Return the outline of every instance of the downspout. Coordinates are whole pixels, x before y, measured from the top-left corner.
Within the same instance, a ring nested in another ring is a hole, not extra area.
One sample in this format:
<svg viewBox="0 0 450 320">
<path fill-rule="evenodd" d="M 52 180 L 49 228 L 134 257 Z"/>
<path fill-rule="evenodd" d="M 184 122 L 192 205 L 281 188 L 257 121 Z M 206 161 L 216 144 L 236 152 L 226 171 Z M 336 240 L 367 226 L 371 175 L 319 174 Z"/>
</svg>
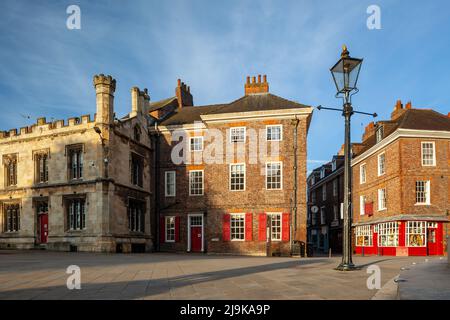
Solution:
<svg viewBox="0 0 450 320">
<path fill-rule="evenodd" d="M 157 121 L 154 125 L 156 134 L 154 137 L 155 146 L 154 147 L 155 150 L 154 155 L 154 165 L 155 163 L 154 172 L 154 203 L 156 219 L 155 223 L 156 227 L 156 237 L 155 241 L 156 245 L 156 251 L 160 251 L 160 223 L 159 200 L 159 145 L 159 131 Z"/>
<path fill-rule="evenodd" d="M 290 250 L 292 256 L 293 243 L 297 233 L 297 207 L 298 185 L 298 158 L 297 154 L 298 146 L 298 129 L 299 119 L 295 115 L 295 120 L 291 121 L 294 126 L 294 164 L 293 169 L 294 167 L 294 201 L 292 209 L 291 221 L 290 222 L 291 226 L 290 231 Z"/>
</svg>

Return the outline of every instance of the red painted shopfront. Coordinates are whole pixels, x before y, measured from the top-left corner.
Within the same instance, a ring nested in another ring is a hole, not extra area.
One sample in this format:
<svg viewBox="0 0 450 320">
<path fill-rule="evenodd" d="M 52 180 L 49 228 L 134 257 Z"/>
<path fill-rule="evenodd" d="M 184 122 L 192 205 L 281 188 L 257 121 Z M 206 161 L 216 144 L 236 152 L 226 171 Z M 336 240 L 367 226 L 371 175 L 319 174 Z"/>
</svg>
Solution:
<svg viewBox="0 0 450 320">
<path fill-rule="evenodd" d="M 392 221 L 382 223 L 367 225 L 356 226 L 354 229 L 356 242 L 355 245 L 355 253 L 363 255 L 403 256 L 414 256 L 443 255 L 444 251 L 444 226 L 443 222 L 418 221 Z"/>
</svg>

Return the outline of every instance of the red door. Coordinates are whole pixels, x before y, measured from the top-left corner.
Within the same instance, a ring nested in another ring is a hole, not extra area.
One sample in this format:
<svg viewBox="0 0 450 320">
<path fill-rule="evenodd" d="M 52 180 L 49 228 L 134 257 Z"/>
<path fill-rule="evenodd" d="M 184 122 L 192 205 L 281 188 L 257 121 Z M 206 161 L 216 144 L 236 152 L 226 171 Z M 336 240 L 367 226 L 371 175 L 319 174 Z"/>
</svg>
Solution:
<svg viewBox="0 0 450 320">
<path fill-rule="evenodd" d="M 201 252 L 202 246 L 202 227 L 200 226 L 192 226 L 191 229 L 191 251 L 194 252 Z"/>
<path fill-rule="evenodd" d="M 47 243 L 48 237 L 48 214 L 41 214 L 40 216 L 39 214 L 40 224 L 40 243 Z"/>
<path fill-rule="evenodd" d="M 442 255 L 443 253 L 442 229 L 442 223 L 441 223 L 434 225 L 437 227 L 432 227 L 427 229 L 427 245 L 428 255 Z"/>
</svg>

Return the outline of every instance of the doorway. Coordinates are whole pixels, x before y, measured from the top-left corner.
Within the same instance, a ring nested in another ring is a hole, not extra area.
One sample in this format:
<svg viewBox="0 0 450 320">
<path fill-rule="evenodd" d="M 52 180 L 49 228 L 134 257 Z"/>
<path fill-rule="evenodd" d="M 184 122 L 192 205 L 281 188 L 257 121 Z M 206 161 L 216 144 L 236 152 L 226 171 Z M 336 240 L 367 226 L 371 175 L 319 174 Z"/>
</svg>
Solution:
<svg viewBox="0 0 450 320">
<path fill-rule="evenodd" d="M 188 252 L 204 252 L 204 231 L 203 214 L 189 214 L 188 219 L 188 237 L 189 241 L 188 244 Z"/>
<path fill-rule="evenodd" d="M 37 242 L 41 244 L 46 244 L 48 241 L 48 230 L 49 232 L 48 223 L 48 202 L 44 201 L 37 203 Z"/>
</svg>

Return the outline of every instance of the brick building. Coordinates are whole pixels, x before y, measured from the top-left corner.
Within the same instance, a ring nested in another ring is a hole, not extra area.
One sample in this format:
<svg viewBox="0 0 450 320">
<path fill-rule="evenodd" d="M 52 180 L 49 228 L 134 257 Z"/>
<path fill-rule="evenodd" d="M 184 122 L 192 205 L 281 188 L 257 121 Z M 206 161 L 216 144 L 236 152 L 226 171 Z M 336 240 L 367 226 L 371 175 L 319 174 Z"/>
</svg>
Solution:
<svg viewBox="0 0 450 320">
<path fill-rule="evenodd" d="M 342 253 L 342 228 L 343 222 L 341 212 L 341 204 L 343 203 L 344 161 L 344 157 L 340 151 L 339 154 L 334 156 L 331 162 L 329 162 L 313 170 L 307 179 L 308 207 L 307 225 L 308 235 L 308 244 L 311 245 L 314 253 L 330 253 Z"/>
<path fill-rule="evenodd" d="M 405 106 L 398 100 L 389 120 L 371 123 L 366 127 L 361 144 L 357 145 L 357 156 L 352 160 L 353 180 L 353 220 L 356 253 L 405 256 L 403 255 L 442 255 L 446 246 L 446 237 L 449 233 L 448 218 L 450 206 L 450 115 L 444 115 L 429 109 L 415 109 L 408 102 Z"/>
<path fill-rule="evenodd" d="M 200 252 L 261 255 L 290 254 L 293 240 L 306 242 L 306 139 L 313 108 L 270 94 L 266 77 L 247 78 L 244 96 L 230 103 L 194 107 L 190 88 L 180 81 L 175 91 L 175 96 L 161 101 L 151 103 L 149 111 L 156 120 L 155 126 L 150 129 L 155 143 L 155 202 L 153 207 L 159 223 L 157 232 L 161 251 Z"/>
<path fill-rule="evenodd" d="M 140 91 L 137 87 L 131 90 L 131 112 L 120 120 L 114 118 L 114 95 L 116 82 L 111 76 L 97 75 L 94 79 L 96 98 L 96 113 L 93 120 L 89 115 L 48 122 L 43 117 L 31 126 L 0 132 L 0 170 L 4 171 L 0 176 L 0 248 L 46 248 L 56 250 L 71 250 L 112 252 L 121 251 L 125 252 L 151 250 L 153 241 L 150 220 L 150 160 L 152 156 L 147 128 L 150 117 L 146 114 L 149 107 L 149 97 L 146 90 Z"/>
</svg>

